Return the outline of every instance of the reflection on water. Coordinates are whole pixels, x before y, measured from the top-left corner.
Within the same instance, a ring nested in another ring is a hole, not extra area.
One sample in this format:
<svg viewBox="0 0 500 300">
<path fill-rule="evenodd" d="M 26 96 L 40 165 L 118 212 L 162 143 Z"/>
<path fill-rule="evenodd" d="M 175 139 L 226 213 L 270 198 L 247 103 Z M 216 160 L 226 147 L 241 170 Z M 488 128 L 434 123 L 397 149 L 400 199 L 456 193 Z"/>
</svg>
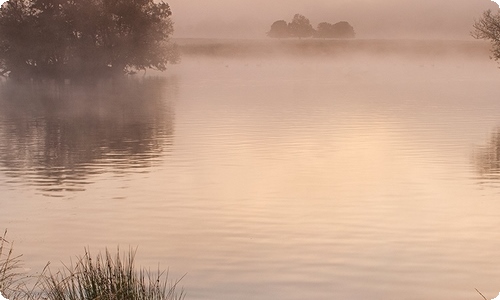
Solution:
<svg viewBox="0 0 500 300">
<path fill-rule="evenodd" d="M 486 180 L 500 180 L 500 126 L 492 132 L 487 144 L 477 149 L 474 158 L 477 170 L 481 179 Z"/>
<path fill-rule="evenodd" d="M 64 191 L 85 191 L 85 185 L 92 182 L 91 175 L 106 172 L 121 175 L 130 172 L 144 172 L 168 151 L 172 142 L 173 126 L 173 112 L 169 93 L 175 93 L 175 80 L 150 78 L 148 79 L 132 79 L 116 82 L 103 82 L 93 86 L 81 86 L 50 84 L 31 84 L 21 85 L 9 82 L 2 86 L 0 101 L 2 108 L 0 112 L 0 161 L 2 171 L 15 180 L 35 185 L 46 195 L 57 196 Z"/>
</svg>

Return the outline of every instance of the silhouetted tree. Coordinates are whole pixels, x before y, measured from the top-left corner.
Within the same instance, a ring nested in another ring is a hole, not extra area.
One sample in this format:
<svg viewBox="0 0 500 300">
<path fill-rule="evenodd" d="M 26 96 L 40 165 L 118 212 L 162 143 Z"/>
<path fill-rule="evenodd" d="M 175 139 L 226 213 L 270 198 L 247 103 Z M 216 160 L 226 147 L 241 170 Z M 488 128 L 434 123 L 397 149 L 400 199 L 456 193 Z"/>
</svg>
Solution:
<svg viewBox="0 0 500 300">
<path fill-rule="evenodd" d="M 354 29 L 348 22 L 344 21 L 332 24 L 325 22 L 319 23 L 316 31 L 314 35 L 315 38 L 354 38 L 355 34 Z"/>
<path fill-rule="evenodd" d="M 477 39 L 482 39 L 489 40 L 492 45 L 492 58 L 498 61 L 500 58 L 500 12 L 493 14 L 491 10 L 486 10 L 483 14 L 482 18 L 476 21 L 474 25 L 473 24 L 474 29 L 471 33 L 472 36 Z"/>
<path fill-rule="evenodd" d="M 353 38 L 355 37 L 355 33 L 354 29 L 349 23 L 345 21 L 341 21 L 332 25 L 332 33 L 334 38 Z"/>
<path fill-rule="evenodd" d="M 271 25 L 270 31 L 266 34 L 270 37 L 275 38 L 285 38 L 290 36 L 287 22 L 283 20 L 278 20 Z"/>
<path fill-rule="evenodd" d="M 41 76 L 70 78 L 84 75 L 101 76 L 130 73 L 151 68 L 163 71 L 168 63 L 175 63 L 178 59 L 177 48 L 168 41 L 173 31 L 173 24 L 170 18 L 171 12 L 169 5 L 163 2 L 156 3 L 152 0 L 9 0 L 0 7 L 0 74 L 21 78 Z"/>
<path fill-rule="evenodd" d="M 315 38 L 332 38 L 334 37 L 333 32 L 333 25 L 327 22 L 322 22 L 318 24 L 316 31 L 314 35 Z"/>
<path fill-rule="evenodd" d="M 308 18 L 300 14 L 295 14 L 291 23 L 288 24 L 288 27 L 290 35 L 294 37 L 302 38 L 306 37 L 310 37 L 314 34 L 314 30 Z"/>
</svg>

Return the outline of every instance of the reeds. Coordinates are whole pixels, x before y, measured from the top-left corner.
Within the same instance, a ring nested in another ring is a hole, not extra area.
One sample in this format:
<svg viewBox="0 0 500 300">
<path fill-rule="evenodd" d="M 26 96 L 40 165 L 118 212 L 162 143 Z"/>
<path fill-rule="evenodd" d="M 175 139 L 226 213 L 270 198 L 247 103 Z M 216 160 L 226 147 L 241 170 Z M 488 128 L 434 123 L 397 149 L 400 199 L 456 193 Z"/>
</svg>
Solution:
<svg viewBox="0 0 500 300">
<path fill-rule="evenodd" d="M 19 280 L 21 274 L 19 273 L 20 267 L 20 255 L 18 256 L 13 255 L 13 243 L 9 243 L 6 239 L 7 231 L 6 229 L 1 237 L 0 235 L 0 290 L 4 295 L 9 294 L 15 293 L 20 289 L 21 284 Z"/>
<path fill-rule="evenodd" d="M 161 300 L 184 299 L 184 292 L 177 293 L 176 290 L 179 280 L 172 283 L 168 281 L 168 272 L 158 270 L 154 273 L 149 270 L 142 269 L 136 271 L 134 265 L 135 251 L 130 250 L 125 258 L 121 258 L 119 248 L 114 258 L 107 249 L 104 255 L 98 254 L 94 260 L 89 251 L 85 249 L 85 254 L 79 258 L 75 265 L 66 266 L 64 270 L 52 274 L 48 271 L 49 275 L 44 275 L 42 284 L 43 298 L 55 300 Z"/>
<path fill-rule="evenodd" d="M 177 287 L 180 280 L 174 281 L 169 280 L 167 271 L 162 271 L 158 268 L 155 272 L 142 268 L 137 270 L 134 263 L 136 251 L 131 249 L 125 255 L 120 255 L 120 250 L 113 256 L 106 248 L 105 255 L 99 253 L 94 259 L 91 255 L 89 250 L 85 248 L 85 255 L 77 257 L 77 261 L 52 274 L 48 263 L 41 275 L 33 276 L 23 276 L 20 272 L 20 256 L 13 256 L 13 243 L 9 243 L 5 238 L 7 230 L 0 239 L 0 292 L 10 300 L 24 299 L 29 300 L 39 300 L 43 299 L 58 300 L 177 300 L 184 299 L 185 295 L 183 290 L 177 291 Z"/>
</svg>

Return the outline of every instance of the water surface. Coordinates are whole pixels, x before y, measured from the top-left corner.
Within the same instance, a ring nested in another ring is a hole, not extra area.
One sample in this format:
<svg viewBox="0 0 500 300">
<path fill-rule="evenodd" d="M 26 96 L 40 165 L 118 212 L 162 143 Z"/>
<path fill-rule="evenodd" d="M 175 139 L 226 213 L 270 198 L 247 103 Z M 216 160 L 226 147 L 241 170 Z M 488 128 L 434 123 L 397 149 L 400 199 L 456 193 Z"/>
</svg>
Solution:
<svg viewBox="0 0 500 300">
<path fill-rule="evenodd" d="M 500 72 L 489 59 L 444 56 L 428 58 L 375 57 L 361 56 L 341 59 L 301 57 L 240 59 L 219 57 L 188 56 L 161 77 L 134 78 L 120 82 L 105 82 L 94 86 L 3 83 L 0 94 L 0 226 L 9 228 L 9 237 L 15 240 L 15 250 L 23 255 L 26 268 L 38 272 L 49 260 L 55 266 L 83 252 L 84 246 L 96 251 L 109 247 L 138 247 L 138 264 L 169 268 L 173 279 L 188 273 L 182 281 L 189 299 L 478 299 L 474 287 L 493 298 L 500 290 L 500 251 L 500 168 L 499 139 L 500 113 Z"/>
</svg>

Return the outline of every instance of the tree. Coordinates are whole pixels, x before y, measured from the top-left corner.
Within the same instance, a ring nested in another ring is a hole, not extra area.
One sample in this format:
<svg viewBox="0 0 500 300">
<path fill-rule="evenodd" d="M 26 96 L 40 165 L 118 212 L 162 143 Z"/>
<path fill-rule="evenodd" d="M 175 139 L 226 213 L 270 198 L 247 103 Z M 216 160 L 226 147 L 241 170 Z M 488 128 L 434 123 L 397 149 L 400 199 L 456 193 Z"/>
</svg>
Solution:
<svg viewBox="0 0 500 300">
<path fill-rule="evenodd" d="M 322 22 L 318 24 L 316 31 L 314 35 L 315 38 L 332 38 L 334 37 L 333 32 L 333 25 L 327 22 Z"/>
<path fill-rule="evenodd" d="M 308 18 L 300 14 L 295 14 L 291 23 L 288 24 L 288 29 L 291 36 L 301 38 L 306 37 L 310 37 L 314 34 L 314 30 Z"/>
<path fill-rule="evenodd" d="M 345 21 L 341 21 L 332 25 L 332 33 L 333 37 L 338 38 L 353 38 L 355 37 L 355 33 L 354 29 L 349 23 Z"/>
<path fill-rule="evenodd" d="M 316 31 L 314 35 L 315 38 L 355 38 L 355 33 L 353 27 L 347 22 L 344 21 L 332 24 L 325 22 L 319 23 Z"/>
<path fill-rule="evenodd" d="M 288 25 L 286 21 L 282 20 L 278 20 L 271 25 L 271 28 L 267 35 L 272 38 L 285 38 L 289 37 Z"/>
<path fill-rule="evenodd" d="M 493 14 L 491 10 L 486 10 L 483 14 L 482 18 L 476 21 L 473 26 L 474 30 L 470 33 L 474 38 L 479 39 L 490 40 L 492 47 L 491 51 L 492 53 L 492 58 L 497 61 L 500 59 L 500 12 Z"/>
<path fill-rule="evenodd" d="M 109 76 L 119 74 L 128 74 L 151 68 L 164 71 L 168 63 L 175 63 L 178 59 L 178 53 L 175 46 L 168 41 L 173 31 L 173 24 L 170 18 L 171 12 L 169 5 L 163 2 L 156 3 L 152 0 L 9 0 L 0 9 L 0 73 L 16 78 L 25 78 L 41 76 L 56 78 L 70 78 L 82 76 Z"/>
</svg>

